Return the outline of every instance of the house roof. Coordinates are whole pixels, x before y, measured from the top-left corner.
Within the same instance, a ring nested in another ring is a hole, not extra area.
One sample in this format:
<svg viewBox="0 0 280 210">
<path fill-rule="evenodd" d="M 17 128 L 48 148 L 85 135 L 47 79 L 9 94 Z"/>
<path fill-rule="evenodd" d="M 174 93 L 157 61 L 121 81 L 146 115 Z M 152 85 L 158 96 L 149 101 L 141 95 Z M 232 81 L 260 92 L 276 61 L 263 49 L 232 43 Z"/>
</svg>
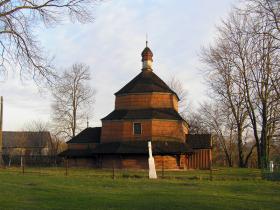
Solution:
<svg viewBox="0 0 280 210">
<path fill-rule="evenodd" d="M 211 135 L 212 134 L 189 134 L 187 135 L 186 136 L 186 143 L 188 143 L 192 149 L 210 149 L 212 148 Z"/>
<path fill-rule="evenodd" d="M 82 131 L 77 135 L 68 141 L 66 142 L 69 143 L 99 143 L 100 141 L 101 131 L 101 127 L 90 127 L 88 128 L 87 128 Z"/>
<path fill-rule="evenodd" d="M 115 110 L 101 120 L 124 120 L 143 119 L 160 119 L 179 120 L 184 120 L 176 110 L 172 109 L 139 109 L 135 110 Z"/>
<path fill-rule="evenodd" d="M 176 93 L 163 81 L 154 73 L 151 71 L 143 71 L 140 73 L 133 79 L 117 92 L 115 93 L 116 97 L 118 95 L 128 94 L 139 93 L 148 93 L 152 92 L 169 93 L 176 95 L 177 99 L 179 100 L 179 99 Z"/>
<path fill-rule="evenodd" d="M 3 147 L 14 148 L 36 148 L 40 147 L 41 148 L 46 147 L 51 139 L 50 133 L 47 131 L 38 132 L 22 131 L 3 131 Z"/>
<path fill-rule="evenodd" d="M 98 145 L 93 149 L 91 151 L 91 155 L 97 155 L 102 154 L 106 155 L 113 154 L 131 154 L 148 155 L 148 146 L 147 141 L 120 141 L 118 142 L 114 142 L 102 143 Z M 153 154 L 156 155 L 170 155 L 181 154 L 192 153 L 192 150 L 188 144 L 172 141 L 152 141 L 152 146 Z M 69 149 L 59 154 L 60 156 L 75 157 L 83 156 L 88 155 L 89 151 L 88 149 L 86 150 L 73 150 Z"/>
</svg>

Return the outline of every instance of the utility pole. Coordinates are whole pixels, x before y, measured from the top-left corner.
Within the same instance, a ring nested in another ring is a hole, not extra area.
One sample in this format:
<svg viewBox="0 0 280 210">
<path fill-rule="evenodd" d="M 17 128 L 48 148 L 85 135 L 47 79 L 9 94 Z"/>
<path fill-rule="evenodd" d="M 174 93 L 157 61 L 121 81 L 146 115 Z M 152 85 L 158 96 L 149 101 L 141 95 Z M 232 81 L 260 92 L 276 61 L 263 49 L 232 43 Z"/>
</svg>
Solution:
<svg viewBox="0 0 280 210">
<path fill-rule="evenodd" d="M 3 96 L 1 96 L 0 99 L 0 167 L 4 167 L 4 164 L 2 156 L 2 153 L 3 149 L 2 151 L 3 141 Z"/>
</svg>

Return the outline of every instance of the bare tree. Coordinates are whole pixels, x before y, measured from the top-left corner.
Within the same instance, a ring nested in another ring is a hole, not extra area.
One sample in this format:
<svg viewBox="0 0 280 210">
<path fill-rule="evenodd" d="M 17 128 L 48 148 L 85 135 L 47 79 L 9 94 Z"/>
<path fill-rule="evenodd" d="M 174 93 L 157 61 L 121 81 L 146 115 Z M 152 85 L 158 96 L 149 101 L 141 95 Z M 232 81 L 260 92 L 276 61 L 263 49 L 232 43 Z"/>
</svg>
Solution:
<svg viewBox="0 0 280 210">
<path fill-rule="evenodd" d="M 280 50 L 280 0 L 244 0 L 246 6 L 239 9 L 239 12 L 246 15 L 246 16 L 250 16 L 252 22 L 253 22 L 259 26 L 251 28 L 246 32 L 253 36 L 260 35 L 263 37 L 269 37 L 274 40 L 273 43 L 273 50 Z M 279 100 L 280 100 L 280 70 L 271 72 L 270 82 Z M 279 69 L 279 63 L 274 63 L 277 67 Z"/>
<path fill-rule="evenodd" d="M 44 25 L 51 26 L 63 21 L 68 16 L 72 21 L 76 20 L 83 23 L 92 20 L 91 11 L 93 5 L 96 0 L 14 0 L 1 0 L 0 3 L 0 70 L 0 78 L 12 69 L 19 68 L 21 75 L 31 75 L 35 81 L 41 81 L 42 79 L 50 81 L 54 73 L 50 64 L 50 59 L 46 57 L 33 29 L 43 23 Z"/>
<path fill-rule="evenodd" d="M 200 107 L 198 111 L 205 125 L 214 136 L 218 143 L 222 148 L 223 152 L 224 152 L 226 161 L 229 167 L 233 167 L 233 155 L 234 151 L 233 148 L 235 135 L 234 134 L 234 124 L 233 122 L 231 113 L 226 109 L 219 104 L 217 103 L 213 104 L 205 103 L 200 105 Z"/>
<path fill-rule="evenodd" d="M 49 123 L 39 119 L 40 120 L 35 120 L 28 122 L 24 124 L 23 129 L 25 131 L 40 132 L 49 131 L 50 126 Z"/>
<path fill-rule="evenodd" d="M 246 5 L 245 9 L 244 6 L 241 11 L 242 13 L 253 14 L 254 14 L 254 17 L 256 20 L 261 19 L 265 21 L 270 27 L 271 28 L 273 33 L 268 34 L 272 36 L 276 39 L 280 40 L 280 1 L 278 0 L 244 0 L 244 1 Z"/>
<path fill-rule="evenodd" d="M 53 114 L 53 120 L 55 124 L 57 132 L 57 135 L 60 134 L 67 137 L 74 137 L 81 128 L 82 124 L 86 121 L 88 117 L 91 117 L 92 111 L 91 109 L 94 102 L 94 96 L 95 92 L 88 83 L 90 79 L 89 67 L 84 64 L 73 64 L 68 71 L 65 71 L 57 82 L 52 91 L 54 99 L 52 106 Z"/>
<path fill-rule="evenodd" d="M 174 76 L 168 81 L 168 83 L 169 87 L 176 93 L 179 98 L 179 102 L 178 106 L 180 115 L 185 119 L 187 119 L 187 115 L 190 113 L 191 105 L 188 101 L 187 99 L 188 95 L 188 92 L 184 87 L 181 81 Z"/>
<path fill-rule="evenodd" d="M 52 134 L 51 136 L 50 149 L 49 154 L 52 156 L 57 156 L 57 154 L 58 154 L 64 150 L 65 150 L 67 146 L 64 140 L 60 135 Z"/>
<path fill-rule="evenodd" d="M 219 29 L 219 37 L 216 42 L 214 47 L 210 47 L 204 59 L 213 71 L 210 75 L 210 86 L 226 103 L 230 109 L 235 119 L 236 125 L 239 132 L 238 136 L 242 137 L 243 126 L 246 126 L 246 116 L 249 117 L 256 143 L 258 158 L 258 167 L 262 166 L 266 167 L 268 162 L 268 152 L 269 138 L 275 131 L 276 124 L 279 123 L 279 100 L 275 86 L 275 82 L 279 73 L 279 53 L 277 40 L 270 35 L 271 28 L 266 20 L 260 17 L 256 20 L 255 14 L 242 13 L 234 11 L 227 20 L 223 22 Z M 238 143 L 244 142 L 239 138 Z M 251 150 L 248 155 L 253 151 Z"/>
<path fill-rule="evenodd" d="M 247 108 L 253 129 L 258 151 L 258 161 L 259 167 L 267 167 L 268 163 L 269 145 L 270 138 L 268 137 L 274 134 L 276 124 L 279 123 L 279 96 L 277 97 L 274 80 L 276 81 L 275 75 L 279 74 L 279 69 L 278 65 L 279 61 L 279 52 L 277 48 L 276 40 L 264 32 L 270 30 L 266 22 L 260 19 L 259 22 L 250 23 L 251 31 L 249 40 L 252 44 L 246 49 L 251 49 L 244 54 L 243 55 L 248 62 L 245 68 L 240 68 L 242 86 L 245 96 Z M 245 31 L 239 28 L 237 32 Z M 246 30 L 248 30 L 248 26 Z"/>
<path fill-rule="evenodd" d="M 205 134 L 210 133 L 210 129 L 211 130 L 207 125 L 207 123 L 205 123 L 204 119 L 200 113 L 196 111 L 192 111 L 192 113 L 188 114 L 187 123 L 188 121 L 189 129 L 189 134 Z"/>
<path fill-rule="evenodd" d="M 237 135 L 237 139 L 239 162 L 239 167 L 246 167 L 249 157 L 253 153 L 249 152 L 244 161 L 243 147 L 244 147 L 243 133 L 248 125 L 248 112 L 246 108 L 246 103 L 245 96 L 239 82 L 237 82 L 240 78 L 239 72 L 236 71 L 236 67 L 237 59 L 233 55 L 233 47 L 237 47 L 232 44 L 233 40 L 238 40 L 238 34 L 235 35 L 235 37 L 231 34 L 235 33 L 234 24 L 239 24 L 238 26 L 242 25 L 242 21 L 236 18 L 235 14 L 231 14 L 230 19 L 222 24 L 218 29 L 220 33 L 220 38 L 216 41 L 215 46 L 211 46 L 207 49 L 203 48 L 202 59 L 203 61 L 209 68 L 207 72 L 207 82 L 209 86 L 213 93 L 215 100 L 222 104 L 229 109 L 232 114 Z M 239 45 L 242 45 L 241 39 L 240 41 Z"/>
</svg>

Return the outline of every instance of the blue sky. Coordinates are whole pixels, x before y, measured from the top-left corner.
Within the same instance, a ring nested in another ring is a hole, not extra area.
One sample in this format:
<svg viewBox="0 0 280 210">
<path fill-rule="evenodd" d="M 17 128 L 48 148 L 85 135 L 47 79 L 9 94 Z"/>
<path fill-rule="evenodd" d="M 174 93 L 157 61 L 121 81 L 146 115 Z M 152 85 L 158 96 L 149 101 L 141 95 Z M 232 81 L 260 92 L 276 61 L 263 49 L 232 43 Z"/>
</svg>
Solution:
<svg viewBox="0 0 280 210">
<path fill-rule="evenodd" d="M 91 85 L 97 91 L 93 117 L 90 122 L 90 126 L 97 126 L 101 124 L 100 119 L 113 110 L 114 106 L 114 93 L 128 82 L 141 71 L 141 52 L 145 46 L 146 32 L 148 35 L 149 45 L 154 54 L 154 72 L 165 81 L 174 76 L 180 80 L 189 93 L 189 99 L 195 106 L 207 98 L 206 90 L 201 72 L 203 67 L 199 59 L 200 48 L 212 42 L 215 36 L 215 26 L 219 24 L 221 18 L 226 17 L 231 7 L 238 0 L 198 0 L 194 1 L 166 0 L 129 0 L 115 1 L 107 0 L 96 6 L 93 12 L 95 20 L 91 23 L 86 24 L 70 23 L 65 23 L 54 28 L 45 28 L 41 27 L 37 29 L 38 38 L 49 56 L 55 56 L 54 62 L 59 72 L 76 62 L 83 62 L 90 66 L 92 79 Z M 34 120 L 51 121 L 51 97 L 47 90 L 40 92 L 32 81 L 18 79 L 18 74 L 10 72 L 8 79 L 0 83 L 0 95 L 4 95 L 4 130 L 22 130 L 26 123 Z"/>
</svg>

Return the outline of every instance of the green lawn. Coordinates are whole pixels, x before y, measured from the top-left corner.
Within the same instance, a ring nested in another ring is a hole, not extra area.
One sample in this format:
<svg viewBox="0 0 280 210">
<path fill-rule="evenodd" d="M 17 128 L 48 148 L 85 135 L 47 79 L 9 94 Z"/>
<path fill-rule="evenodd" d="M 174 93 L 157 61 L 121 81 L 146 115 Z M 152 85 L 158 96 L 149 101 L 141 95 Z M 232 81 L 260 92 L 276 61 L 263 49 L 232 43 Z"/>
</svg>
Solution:
<svg viewBox="0 0 280 210">
<path fill-rule="evenodd" d="M 130 209 L 169 209 L 224 209 L 280 209 L 280 182 L 265 181 L 261 179 L 261 174 L 259 170 L 239 169 L 218 169 L 213 171 L 213 181 L 210 181 L 209 171 L 188 171 L 164 172 L 165 179 L 151 180 L 147 180 L 147 171 L 130 172 L 132 171 L 115 171 L 116 179 L 112 179 L 112 170 L 70 169 L 67 178 L 64 174 L 64 169 L 56 168 L 45 169 L 39 168 L 25 169 L 26 174 L 21 174 L 19 169 L 12 169 L 0 169 L 0 209 L 114 209 L 119 209 L 123 210 Z"/>
</svg>

